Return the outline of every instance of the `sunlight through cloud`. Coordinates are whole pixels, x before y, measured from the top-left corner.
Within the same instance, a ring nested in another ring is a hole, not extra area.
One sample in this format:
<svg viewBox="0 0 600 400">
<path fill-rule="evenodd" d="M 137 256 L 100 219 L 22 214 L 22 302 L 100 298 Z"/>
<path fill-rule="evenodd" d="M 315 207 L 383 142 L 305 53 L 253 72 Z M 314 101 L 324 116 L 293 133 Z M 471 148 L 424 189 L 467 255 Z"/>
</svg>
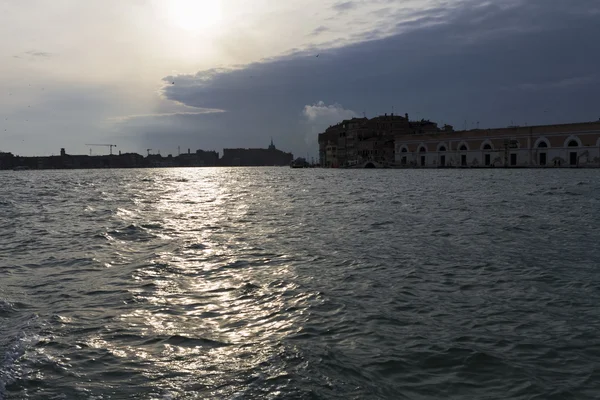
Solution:
<svg viewBox="0 0 600 400">
<path fill-rule="evenodd" d="M 169 17 L 171 24 L 190 33 L 196 34 L 201 32 L 213 30 L 218 27 L 222 19 L 222 6 L 220 0 L 174 0 L 168 3 Z"/>
</svg>

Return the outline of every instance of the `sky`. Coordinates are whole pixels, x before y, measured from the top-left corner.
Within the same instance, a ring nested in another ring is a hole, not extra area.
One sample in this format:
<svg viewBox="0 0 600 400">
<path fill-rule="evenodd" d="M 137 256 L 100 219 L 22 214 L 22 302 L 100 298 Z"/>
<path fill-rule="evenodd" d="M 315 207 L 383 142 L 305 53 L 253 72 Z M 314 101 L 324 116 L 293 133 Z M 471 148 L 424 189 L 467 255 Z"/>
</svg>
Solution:
<svg viewBox="0 0 600 400">
<path fill-rule="evenodd" d="M 594 0 L 205 0 L 0 0 L 0 150 L 22 155 L 57 155 L 62 147 L 70 154 L 108 154 L 108 147 L 88 144 L 115 144 L 123 152 L 174 154 L 199 149 L 220 151 L 232 147 L 266 147 L 273 140 L 277 148 L 293 152 L 295 156 L 317 157 L 317 134 L 342 119 L 365 115 L 369 117 L 392 112 L 454 125 L 455 129 L 592 121 L 600 119 L 600 53 L 597 46 L 600 35 L 600 1 Z"/>
</svg>

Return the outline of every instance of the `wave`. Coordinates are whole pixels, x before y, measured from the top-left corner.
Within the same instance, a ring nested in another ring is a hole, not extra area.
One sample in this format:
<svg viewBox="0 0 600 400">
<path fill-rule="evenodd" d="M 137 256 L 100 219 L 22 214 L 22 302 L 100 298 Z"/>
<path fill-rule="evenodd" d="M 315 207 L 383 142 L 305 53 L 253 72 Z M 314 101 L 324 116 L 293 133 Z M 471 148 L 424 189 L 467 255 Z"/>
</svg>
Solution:
<svg viewBox="0 0 600 400">
<path fill-rule="evenodd" d="M 149 232 L 149 230 L 143 227 L 133 224 L 128 225 L 128 226 L 111 230 L 97 234 L 97 237 L 100 237 L 108 239 L 116 239 L 124 241 L 129 241 L 146 242 L 151 240 L 157 238 L 157 236 Z"/>
<path fill-rule="evenodd" d="M 599 199 L 595 177 L 563 171 L 550 181 L 524 175 L 517 179 L 499 170 L 494 179 L 452 178 L 437 174 L 420 179 L 420 171 L 387 171 L 374 181 L 350 174 L 337 182 L 327 171 L 311 170 L 314 179 L 289 178 L 285 169 L 261 170 L 239 168 L 181 174 L 178 170 L 76 172 L 76 177 L 61 180 L 37 170 L 35 185 L 17 186 L 0 196 L 0 225 L 5 228 L 0 235 L 0 395 L 39 400 L 63 394 L 63 398 L 151 398 L 196 396 L 206 398 L 514 398 L 585 397 L 598 391 L 596 367 L 600 362 L 597 304 L 600 299 L 596 248 L 599 220 L 593 209 Z M 57 191 L 57 197 L 37 197 L 37 191 Z M 75 191 L 69 181 L 81 181 L 82 189 Z M 8 298 L 17 289 L 28 297 Z M 184 176 L 190 184 L 176 183 Z"/>
<path fill-rule="evenodd" d="M 24 369 L 20 362 L 28 350 L 34 347 L 40 341 L 40 337 L 37 332 L 40 330 L 38 317 L 32 315 L 21 320 L 16 326 L 13 326 L 11 330 L 14 334 L 11 334 L 6 331 L 2 332 L 3 336 L 0 342 L 0 350 L 3 350 L 4 356 L 0 360 L 0 399 L 7 395 L 7 388 L 24 377 Z M 5 325 L 3 330 L 8 329 Z"/>
<path fill-rule="evenodd" d="M 0 317 L 5 317 L 12 313 L 16 311 L 14 306 L 11 302 L 1 299 L 0 300 Z"/>
<path fill-rule="evenodd" d="M 180 335 L 174 335 L 170 336 L 158 336 L 148 339 L 141 344 L 145 346 L 160 344 L 167 344 L 176 346 L 187 347 L 210 347 L 212 348 L 229 346 L 229 344 L 224 342 L 219 341 L 210 339 L 192 337 Z"/>
</svg>

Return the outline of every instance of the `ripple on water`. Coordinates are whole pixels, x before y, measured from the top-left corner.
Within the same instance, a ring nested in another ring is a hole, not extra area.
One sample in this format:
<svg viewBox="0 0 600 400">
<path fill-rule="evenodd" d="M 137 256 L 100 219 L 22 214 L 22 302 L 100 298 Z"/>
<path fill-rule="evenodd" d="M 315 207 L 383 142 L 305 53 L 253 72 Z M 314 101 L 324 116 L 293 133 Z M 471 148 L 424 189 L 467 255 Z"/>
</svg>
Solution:
<svg viewBox="0 0 600 400">
<path fill-rule="evenodd" d="M 594 171 L 376 171 L 292 170 L 288 168 L 68 171 L 2 175 L 7 187 L 15 189 L 0 193 L 0 343 L 0 398 L 174 398 L 311 398 L 346 399 L 599 398 L 600 318 L 596 311 L 600 296 L 597 247 L 599 218 L 593 210 L 600 187 Z"/>
</svg>

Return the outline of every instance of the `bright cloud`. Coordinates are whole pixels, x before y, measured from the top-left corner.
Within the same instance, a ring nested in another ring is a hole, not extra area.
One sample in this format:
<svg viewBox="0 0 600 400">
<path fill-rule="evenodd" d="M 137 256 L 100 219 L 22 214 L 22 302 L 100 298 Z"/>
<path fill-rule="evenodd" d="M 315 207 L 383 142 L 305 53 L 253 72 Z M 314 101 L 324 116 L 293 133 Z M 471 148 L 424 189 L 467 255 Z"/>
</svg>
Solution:
<svg viewBox="0 0 600 400">
<path fill-rule="evenodd" d="M 358 116 L 354 111 L 345 109 L 339 104 L 326 105 L 322 100 L 312 105 L 306 105 L 303 110 L 303 114 L 311 123 L 324 124 L 334 124 L 342 120 Z"/>
<path fill-rule="evenodd" d="M 337 123 L 343 120 L 352 118 L 357 116 L 357 113 L 351 110 L 346 109 L 341 105 L 337 103 L 327 105 L 324 101 L 319 101 L 311 105 L 305 105 L 302 113 L 308 122 L 304 134 L 304 141 L 309 150 L 314 153 L 317 151 L 317 135 L 329 126 Z"/>
</svg>

